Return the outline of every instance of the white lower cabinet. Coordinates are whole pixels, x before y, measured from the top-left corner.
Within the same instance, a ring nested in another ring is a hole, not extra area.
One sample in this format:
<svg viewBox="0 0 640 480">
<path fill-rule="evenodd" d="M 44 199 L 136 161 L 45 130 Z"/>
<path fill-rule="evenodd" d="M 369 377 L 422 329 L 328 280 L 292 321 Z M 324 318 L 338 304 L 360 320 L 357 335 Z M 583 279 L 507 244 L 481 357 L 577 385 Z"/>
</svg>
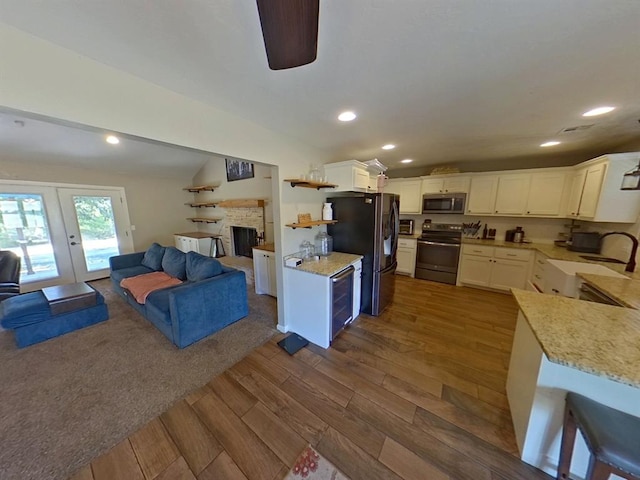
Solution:
<svg viewBox="0 0 640 480">
<path fill-rule="evenodd" d="M 464 285 L 484 287 L 507 291 L 511 288 L 526 288 L 531 264 L 532 254 L 531 250 L 526 250 L 504 247 L 497 247 L 474 245 L 463 245 L 458 278 L 458 283 Z"/>
<path fill-rule="evenodd" d="M 211 251 L 211 246 L 212 238 L 208 237 L 204 238 L 200 238 L 196 236 L 182 235 L 174 235 L 175 245 L 177 249 L 185 253 L 191 251 L 204 255 L 209 256 Z"/>
<path fill-rule="evenodd" d="M 254 280 L 256 294 L 266 294 L 277 298 L 276 274 L 275 257 L 274 252 L 253 248 Z"/>
<path fill-rule="evenodd" d="M 414 238 L 399 238 L 397 252 L 397 263 L 396 274 L 405 274 L 414 277 L 416 260 L 417 244 L 417 240 Z"/>
<path fill-rule="evenodd" d="M 332 341 L 334 315 L 332 301 L 333 277 L 301 270 L 294 268 L 285 267 L 283 271 L 285 284 L 291 299 L 288 308 L 289 318 L 286 331 L 291 331 L 297 333 L 311 342 L 323 348 L 328 348 Z M 344 266 L 348 268 L 351 264 L 354 268 L 352 283 L 352 309 L 350 323 L 360 314 L 362 264 L 360 259 Z M 341 300 L 337 296 L 336 307 Z"/>
</svg>

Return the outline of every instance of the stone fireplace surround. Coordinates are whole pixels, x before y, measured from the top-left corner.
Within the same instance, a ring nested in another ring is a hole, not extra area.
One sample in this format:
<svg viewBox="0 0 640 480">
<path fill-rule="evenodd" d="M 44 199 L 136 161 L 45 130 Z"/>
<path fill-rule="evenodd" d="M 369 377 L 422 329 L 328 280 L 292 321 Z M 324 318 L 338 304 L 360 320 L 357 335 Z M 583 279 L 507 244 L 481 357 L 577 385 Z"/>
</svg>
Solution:
<svg viewBox="0 0 640 480">
<path fill-rule="evenodd" d="M 227 208 L 222 223 L 221 234 L 226 254 L 230 256 L 235 256 L 233 244 L 232 227 L 234 226 L 238 227 L 253 228 L 256 230 L 258 238 L 264 238 L 265 228 L 264 207 L 251 207 L 249 208 Z"/>
</svg>

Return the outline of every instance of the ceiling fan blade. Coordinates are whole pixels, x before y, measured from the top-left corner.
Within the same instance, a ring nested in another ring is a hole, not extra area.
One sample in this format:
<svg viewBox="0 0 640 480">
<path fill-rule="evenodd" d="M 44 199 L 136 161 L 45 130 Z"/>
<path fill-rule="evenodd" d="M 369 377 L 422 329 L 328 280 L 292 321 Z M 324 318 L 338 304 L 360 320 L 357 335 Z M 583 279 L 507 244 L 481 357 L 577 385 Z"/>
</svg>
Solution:
<svg viewBox="0 0 640 480">
<path fill-rule="evenodd" d="M 273 70 L 287 69 L 311 63 L 316 60 L 319 10 L 319 0 L 257 0 L 257 4 L 269 67 Z"/>
</svg>

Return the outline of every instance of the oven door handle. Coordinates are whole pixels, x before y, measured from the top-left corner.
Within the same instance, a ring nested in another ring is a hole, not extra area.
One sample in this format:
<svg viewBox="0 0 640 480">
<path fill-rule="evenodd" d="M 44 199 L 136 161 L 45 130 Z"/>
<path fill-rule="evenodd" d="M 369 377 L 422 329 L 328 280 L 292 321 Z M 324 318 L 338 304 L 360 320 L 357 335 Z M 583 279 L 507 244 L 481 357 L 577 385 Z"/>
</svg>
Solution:
<svg viewBox="0 0 640 480">
<path fill-rule="evenodd" d="M 461 244 L 457 243 L 447 243 L 435 242 L 424 240 L 418 240 L 418 243 L 421 244 L 433 245 L 437 246 L 452 247 L 459 248 Z"/>
</svg>

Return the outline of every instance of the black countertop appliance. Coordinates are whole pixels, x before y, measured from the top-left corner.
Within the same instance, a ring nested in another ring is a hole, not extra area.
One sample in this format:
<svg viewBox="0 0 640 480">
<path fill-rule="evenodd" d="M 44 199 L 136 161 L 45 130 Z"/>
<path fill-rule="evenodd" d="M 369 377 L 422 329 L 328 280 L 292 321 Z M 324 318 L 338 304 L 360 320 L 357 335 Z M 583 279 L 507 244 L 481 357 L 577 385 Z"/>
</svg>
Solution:
<svg viewBox="0 0 640 480">
<path fill-rule="evenodd" d="M 599 254 L 601 250 L 601 235 L 597 232 L 573 232 L 570 242 L 567 242 L 567 250 L 579 252 L 595 253 Z"/>
</svg>

